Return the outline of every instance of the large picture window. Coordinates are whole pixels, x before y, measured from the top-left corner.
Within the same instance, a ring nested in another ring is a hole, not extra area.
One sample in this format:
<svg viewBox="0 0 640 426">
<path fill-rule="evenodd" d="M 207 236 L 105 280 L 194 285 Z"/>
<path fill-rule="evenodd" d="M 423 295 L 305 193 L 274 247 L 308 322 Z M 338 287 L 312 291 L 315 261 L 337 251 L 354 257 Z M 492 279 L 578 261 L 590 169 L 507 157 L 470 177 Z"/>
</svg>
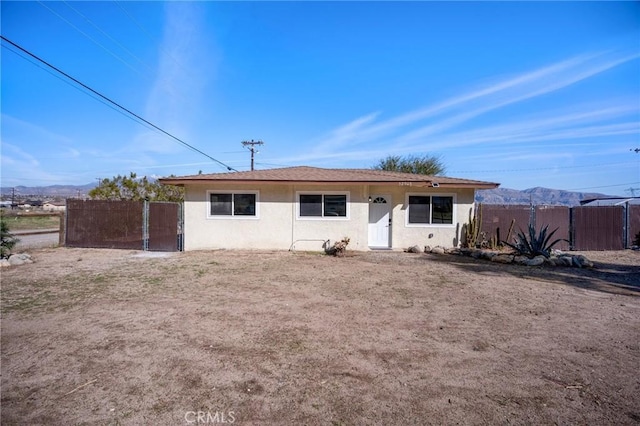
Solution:
<svg viewBox="0 0 640 426">
<path fill-rule="evenodd" d="M 453 224 L 453 211 L 454 201 L 453 196 L 438 196 L 416 195 L 408 195 L 408 216 L 407 223 L 415 225 L 444 224 Z"/>
<path fill-rule="evenodd" d="M 299 217 L 306 218 L 347 218 L 347 194 L 305 194 L 301 193 L 298 198 L 299 204 Z"/>
<path fill-rule="evenodd" d="M 257 192 L 240 192 L 236 193 L 230 192 L 217 192 L 211 191 L 209 194 L 209 217 L 257 217 Z"/>
</svg>

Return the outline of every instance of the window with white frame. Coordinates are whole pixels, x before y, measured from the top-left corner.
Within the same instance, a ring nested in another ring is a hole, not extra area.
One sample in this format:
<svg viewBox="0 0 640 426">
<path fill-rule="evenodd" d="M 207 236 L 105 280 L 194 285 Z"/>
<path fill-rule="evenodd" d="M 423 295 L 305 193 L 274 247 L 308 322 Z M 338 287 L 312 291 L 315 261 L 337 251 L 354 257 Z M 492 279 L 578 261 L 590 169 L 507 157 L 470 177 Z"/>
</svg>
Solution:
<svg viewBox="0 0 640 426">
<path fill-rule="evenodd" d="M 257 218 L 258 214 L 258 191 L 240 191 L 236 192 L 218 191 L 208 191 L 208 216 L 214 218 L 234 217 Z"/>
<path fill-rule="evenodd" d="M 454 196 L 408 195 L 408 205 L 407 224 L 414 225 L 421 225 L 444 224 L 452 225 L 454 222 Z"/>
<path fill-rule="evenodd" d="M 346 218 L 348 215 L 348 193 L 298 193 L 298 216 L 301 218 Z"/>
</svg>

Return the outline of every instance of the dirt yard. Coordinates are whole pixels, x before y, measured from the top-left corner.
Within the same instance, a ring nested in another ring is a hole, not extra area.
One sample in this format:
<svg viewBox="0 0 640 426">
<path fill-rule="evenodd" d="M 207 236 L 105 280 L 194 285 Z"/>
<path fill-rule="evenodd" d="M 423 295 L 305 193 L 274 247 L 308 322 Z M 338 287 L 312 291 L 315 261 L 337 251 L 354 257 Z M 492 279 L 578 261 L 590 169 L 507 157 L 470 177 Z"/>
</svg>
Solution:
<svg viewBox="0 0 640 426">
<path fill-rule="evenodd" d="M 351 254 L 343 259 L 308 253 L 227 251 L 177 253 L 164 257 L 122 250 L 56 249 L 32 251 L 36 263 L 2 270 L 1 424 L 184 425 L 201 423 L 363 425 L 368 424 L 640 424 L 640 252 L 585 253 L 598 267 L 592 270 L 501 265 L 454 256 L 383 252 Z"/>
</svg>

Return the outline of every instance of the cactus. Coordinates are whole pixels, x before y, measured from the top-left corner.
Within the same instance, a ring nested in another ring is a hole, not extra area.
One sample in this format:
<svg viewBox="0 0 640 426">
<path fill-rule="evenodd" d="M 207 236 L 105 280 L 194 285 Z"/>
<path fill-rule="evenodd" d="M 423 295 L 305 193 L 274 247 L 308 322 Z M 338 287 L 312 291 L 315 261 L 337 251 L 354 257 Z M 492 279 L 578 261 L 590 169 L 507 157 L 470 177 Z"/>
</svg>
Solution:
<svg viewBox="0 0 640 426">
<path fill-rule="evenodd" d="M 509 229 L 506 240 L 504 241 L 511 241 L 511 237 L 514 225 L 515 225 L 516 220 L 514 219 L 512 219 L 511 224 L 509 228 Z"/>
<path fill-rule="evenodd" d="M 469 222 L 465 226 L 465 239 L 464 246 L 470 248 L 475 248 L 479 245 L 480 230 L 482 215 L 482 205 L 480 204 L 477 210 L 470 209 L 469 214 Z"/>
</svg>

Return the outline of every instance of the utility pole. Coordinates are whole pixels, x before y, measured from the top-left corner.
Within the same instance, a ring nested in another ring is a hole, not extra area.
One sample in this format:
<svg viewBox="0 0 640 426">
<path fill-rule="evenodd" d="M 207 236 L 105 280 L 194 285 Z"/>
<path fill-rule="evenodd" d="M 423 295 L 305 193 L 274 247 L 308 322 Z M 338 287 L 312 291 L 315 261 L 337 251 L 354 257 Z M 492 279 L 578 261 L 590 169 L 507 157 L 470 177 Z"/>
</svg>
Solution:
<svg viewBox="0 0 640 426">
<path fill-rule="evenodd" d="M 11 207 L 11 209 L 14 209 L 15 207 L 15 187 L 13 187 L 12 190 Z"/>
<path fill-rule="evenodd" d="M 254 141 L 253 139 L 250 141 L 245 141 L 241 142 L 244 147 L 245 147 L 249 146 L 248 150 L 249 149 L 251 153 L 251 171 L 255 170 L 254 169 L 254 153 L 255 153 L 259 152 L 255 150 L 255 146 L 258 145 L 264 145 L 263 141 Z"/>
</svg>

